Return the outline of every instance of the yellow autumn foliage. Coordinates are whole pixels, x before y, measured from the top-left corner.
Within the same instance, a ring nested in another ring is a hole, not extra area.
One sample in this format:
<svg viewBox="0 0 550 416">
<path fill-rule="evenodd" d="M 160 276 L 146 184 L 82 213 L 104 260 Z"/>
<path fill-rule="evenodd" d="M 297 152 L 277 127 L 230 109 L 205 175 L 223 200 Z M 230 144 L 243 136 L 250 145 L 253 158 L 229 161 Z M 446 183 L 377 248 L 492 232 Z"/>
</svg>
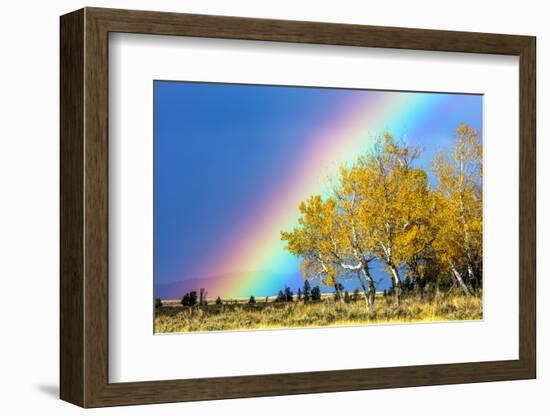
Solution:
<svg viewBox="0 0 550 416">
<path fill-rule="evenodd" d="M 306 279 L 319 279 L 336 287 L 340 278 L 349 277 L 349 272 L 356 271 L 360 282 L 366 281 L 369 287 L 365 294 L 375 290 L 368 268 L 368 262 L 375 258 L 385 262 L 398 305 L 401 297 L 402 274 L 405 269 L 417 288 L 422 288 L 428 272 L 437 271 L 441 277 L 449 276 L 466 295 L 481 286 L 482 252 L 482 146 L 479 134 L 469 126 L 462 124 L 457 127 L 454 145 L 450 151 L 437 153 L 431 165 L 436 182 L 430 183 L 428 171 L 415 165 L 421 154 L 421 149 L 398 141 L 387 132 L 376 139 L 371 150 L 361 156 L 350 166 L 341 166 L 337 184 L 329 197 L 312 196 L 299 206 L 300 216 L 297 227 L 290 231 L 282 231 L 281 236 L 290 252 L 302 258 L 302 268 Z"/>
</svg>

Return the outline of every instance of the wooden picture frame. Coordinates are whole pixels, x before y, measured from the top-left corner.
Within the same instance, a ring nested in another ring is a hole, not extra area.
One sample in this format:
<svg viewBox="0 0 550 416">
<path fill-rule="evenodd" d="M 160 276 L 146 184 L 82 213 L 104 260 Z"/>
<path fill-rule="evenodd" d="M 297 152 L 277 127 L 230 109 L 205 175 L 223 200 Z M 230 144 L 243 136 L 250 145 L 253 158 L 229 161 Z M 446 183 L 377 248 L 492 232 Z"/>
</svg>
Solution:
<svg viewBox="0 0 550 416">
<path fill-rule="evenodd" d="M 60 330 L 60 395 L 62 399 L 83 407 L 93 407 L 328 392 L 536 378 L 536 170 L 535 65 L 536 41 L 534 37 L 524 36 L 292 21 L 92 8 L 86 8 L 62 16 L 60 21 L 61 39 L 60 61 L 61 71 L 60 112 L 61 155 Z M 123 383 L 110 383 L 108 377 L 108 170 L 108 36 L 110 32 L 305 43 L 507 55 L 518 56 L 520 69 L 519 114 L 519 155 L 520 167 L 519 196 L 519 359 L 515 360 L 298 373 Z"/>
</svg>

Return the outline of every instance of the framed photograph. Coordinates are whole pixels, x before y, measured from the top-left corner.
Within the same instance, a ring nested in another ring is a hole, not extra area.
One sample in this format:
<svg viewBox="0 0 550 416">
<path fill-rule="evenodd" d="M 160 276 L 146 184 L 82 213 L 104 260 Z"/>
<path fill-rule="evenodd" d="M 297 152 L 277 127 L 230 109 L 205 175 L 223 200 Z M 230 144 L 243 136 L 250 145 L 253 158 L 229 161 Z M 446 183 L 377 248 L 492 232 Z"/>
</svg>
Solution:
<svg viewBox="0 0 550 416">
<path fill-rule="evenodd" d="M 92 407 L 525 379 L 536 378 L 535 173 L 535 37 L 91 8 L 61 16 L 61 352 L 61 399 L 85 407 Z"/>
</svg>

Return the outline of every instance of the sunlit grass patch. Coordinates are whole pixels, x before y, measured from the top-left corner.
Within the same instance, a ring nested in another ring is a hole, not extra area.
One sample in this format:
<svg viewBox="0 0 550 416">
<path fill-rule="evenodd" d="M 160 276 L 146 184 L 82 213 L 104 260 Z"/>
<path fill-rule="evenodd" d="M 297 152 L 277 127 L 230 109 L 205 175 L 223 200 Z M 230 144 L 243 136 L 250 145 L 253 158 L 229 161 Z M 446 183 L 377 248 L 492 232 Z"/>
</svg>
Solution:
<svg viewBox="0 0 550 416">
<path fill-rule="evenodd" d="M 264 329 L 273 328 L 295 328 L 358 325 L 387 324 L 472 320 L 483 319 L 481 295 L 468 297 L 458 294 L 440 294 L 435 296 L 426 296 L 423 300 L 416 297 L 405 297 L 400 306 L 395 306 L 391 297 L 378 296 L 373 309 L 368 309 L 363 301 L 344 303 L 337 302 L 332 299 L 326 299 L 316 302 L 257 303 L 252 305 L 240 304 L 226 304 L 189 307 L 175 306 L 164 306 L 156 309 L 155 320 L 155 333 Z"/>
</svg>

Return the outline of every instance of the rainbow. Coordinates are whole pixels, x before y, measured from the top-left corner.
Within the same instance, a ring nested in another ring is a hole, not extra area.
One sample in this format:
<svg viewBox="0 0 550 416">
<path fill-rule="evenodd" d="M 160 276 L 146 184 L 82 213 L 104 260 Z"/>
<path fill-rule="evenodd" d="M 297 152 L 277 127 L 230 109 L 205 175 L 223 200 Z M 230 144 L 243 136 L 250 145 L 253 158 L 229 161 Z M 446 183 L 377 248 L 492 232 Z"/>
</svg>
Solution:
<svg viewBox="0 0 550 416">
<path fill-rule="evenodd" d="M 258 202 L 257 209 L 246 217 L 238 227 L 241 232 L 232 239 L 221 241 L 212 247 L 211 252 L 206 258 L 215 259 L 212 263 L 195 265 L 195 271 L 208 270 L 210 276 L 222 276 L 208 286 L 209 296 L 238 297 L 274 295 L 285 283 L 278 277 L 297 269 L 300 260 L 286 251 L 280 237 L 280 230 L 290 230 L 297 223 L 299 203 L 314 194 L 325 194 L 328 190 L 328 178 L 335 177 L 339 164 L 352 162 L 372 144 L 373 138 L 386 130 L 398 137 L 413 134 L 416 129 L 430 122 L 431 117 L 437 117 L 437 112 L 444 107 L 447 95 L 434 93 L 417 93 L 382 91 L 363 91 L 359 98 L 351 102 L 321 131 L 312 132 L 312 136 L 305 141 L 309 145 L 294 156 L 293 167 L 282 174 L 277 188 L 270 193 L 270 197 Z"/>
</svg>

